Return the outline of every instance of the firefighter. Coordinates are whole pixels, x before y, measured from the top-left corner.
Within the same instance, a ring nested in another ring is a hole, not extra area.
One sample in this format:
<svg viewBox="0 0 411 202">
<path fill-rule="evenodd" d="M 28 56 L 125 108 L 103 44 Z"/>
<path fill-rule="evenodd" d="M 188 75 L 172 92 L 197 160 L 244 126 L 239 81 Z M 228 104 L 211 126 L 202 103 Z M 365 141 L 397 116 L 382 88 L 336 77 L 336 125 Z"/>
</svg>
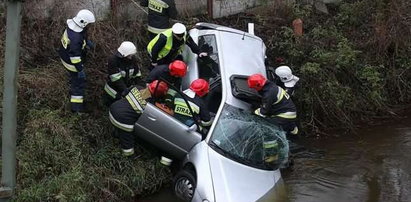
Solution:
<svg viewBox="0 0 411 202">
<path fill-rule="evenodd" d="M 109 118 L 111 122 L 115 127 L 117 133 L 119 137 L 122 151 L 123 155 L 127 157 L 134 156 L 134 148 L 135 138 L 133 133 L 134 131 L 134 125 L 140 116 L 144 109 L 147 103 L 151 97 L 161 98 L 167 93 L 168 89 L 168 85 L 164 82 L 159 82 L 157 79 L 148 85 L 148 87 L 141 90 L 137 89 L 137 87 L 133 87 L 125 97 L 113 103 L 110 107 L 109 114 Z"/>
<path fill-rule="evenodd" d="M 292 96 L 294 95 L 294 91 L 297 83 L 299 81 L 299 77 L 293 75 L 291 70 L 290 67 L 286 66 L 279 66 L 279 67 L 275 69 L 275 76 L 276 76 L 275 80 L 276 84 L 286 90 L 287 93 Z"/>
<path fill-rule="evenodd" d="M 205 52 L 200 53 L 200 49 L 198 46 L 189 35 L 186 30 L 186 28 L 183 24 L 179 23 L 175 23 L 172 28 L 158 34 L 154 39 L 150 41 L 147 47 L 148 52 L 150 56 L 151 62 L 150 72 L 155 66 L 163 64 L 168 64 L 177 59 L 182 61 L 182 57 L 180 54 L 182 53 L 185 43 L 189 46 L 193 53 L 196 53 L 199 57 L 203 57 L 209 55 Z"/>
<path fill-rule="evenodd" d="M 275 83 L 268 80 L 261 74 L 254 74 L 249 76 L 247 81 L 249 87 L 255 89 L 262 96 L 261 107 L 255 110 L 255 114 L 260 116 L 265 117 L 274 122 L 280 125 L 287 133 L 287 137 L 298 134 L 298 128 L 296 124 L 297 116 L 296 108 L 293 102 L 287 92 L 282 88 L 276 85 Z"/>
<path fill-rule="evenodd" d="M 149 83 L 155 80 L 162 79 L 163 79 L 172 84 L 177 88 L 180 88 L 181 84 L 181 78 L 184 77 L 187 71 L 187 67 L 186 63 L 180 60 L 176 60 L 169 64 L 159 65 L 150 72 L 146 80 L 146 83 Z"/>
<path fill-rule="evenodd" d="M 193 116 L 184 99 L 182 98 L 174 98 L 174 116 L 178 119 L 183 122 L 187 125 L 190 126 L 196 121 L 199 125 L 203 127 L 207 127 L 211 126 L 212 120 L 210 113 L 204 102 L 202 98 L 209 93 L 209 84 L 206 80 L 202 79 L 197 79 L 193 81 L 188 89 L 184 91 L 185 97 L 189 103 L 190 107 L 195 115 Z"/>
<path fill-rule="evenodd" d="M 85 80 L 86 78 L 83 65 L 85 58 L 86 51 L 85 49 L 87 46 L 91 48 L 95 45 L 91 41 L 87 40 L 87 31 L 86 29 L 89 24 L 95 22 L 95 15 L 90 11 L 85 9 L 79 11 L 75 17 L 67 20 L 67 27 L 64 32 L 61 38 L 61 44 L 58 52 L 62 63 L 64 67 L 68 70 L 70 78 L 70 98 L 71 108 L 72 112 L 84 112 L 83 100 L 85 85 Z"/>
<path fill-rule="evenodd" d="M 176 19 L 178 13 L 175 4 L 174 0 L 141 0 L 140 5 L 146 7 L 148 7 L 148 24 L 147 29 L 149 33 L 149 40 L 151 40 L 158 34 L 162 32 L 171 27 L 170 22 L 170 18 L 175 19 Z"/>
<path fill-rule="evenodd" d="M 108 74 L 107 81 L 104 87 L 105 92 L 104 98 L 104 102 L 106 106 L 110 106 L 112 103 L 128 93 L 127 91 L 130 86 L 136 82 L 134 81 L 142 75 L 139 68 L 137 65 L 136 57 L 135 56 L 137 52 L 136 46 L 132 42 L 128 41 L 123 41 L 114 55 L 109 58 L 108 65 Z"/>
</svg>

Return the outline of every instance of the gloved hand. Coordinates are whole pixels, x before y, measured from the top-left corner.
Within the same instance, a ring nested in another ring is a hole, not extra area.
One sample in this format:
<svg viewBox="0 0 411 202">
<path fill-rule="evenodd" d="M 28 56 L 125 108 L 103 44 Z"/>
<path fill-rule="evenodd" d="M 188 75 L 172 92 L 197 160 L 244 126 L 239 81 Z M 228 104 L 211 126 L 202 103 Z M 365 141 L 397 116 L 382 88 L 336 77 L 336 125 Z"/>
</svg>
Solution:
<svg viewBox="0 0 411 202">
<path fill-rule="evenodd" d="M 126 90 L 125 88 L 121 94 L 121 97 L 125 97 L 130 91 L 130 88 L 126 88 Z"/>
<path fill-rule="evenodd" d="M 77 77 L 80 79 L 85 79 L 86 77 L 85 73 L 83 70 L 77 73 Z"/>
<path fill-rule="evenodd" d="M 87 40 L 86 43 L 87 48 L 90 49 L 95 49 L 96 45 L 93 41 L 89 40 Z"/>
<path fill-rule="evenodd" d="M 207 52 L 201 52 L 201 54 L 200 52 L 198 56 L 201 58 L 201 57 L 205 57 L 209 55 L 208 54 Z"/>
</svg>

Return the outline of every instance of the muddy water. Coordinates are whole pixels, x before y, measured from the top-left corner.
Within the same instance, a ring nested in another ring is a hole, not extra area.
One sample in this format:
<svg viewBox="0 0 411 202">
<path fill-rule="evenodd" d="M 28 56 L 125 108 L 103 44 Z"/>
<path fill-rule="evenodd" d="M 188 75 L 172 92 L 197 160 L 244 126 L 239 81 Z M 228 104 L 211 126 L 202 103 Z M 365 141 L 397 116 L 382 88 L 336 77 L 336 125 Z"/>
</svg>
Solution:
<svg viewBox="0 0 411 202">
<path fill-rule="evenodd" d="M 285 173 L 283 175 L 290 201 L 301 202 L 371 202 L 381 201 L 404 202 L 411 201 L 411 119 L 407 119 L 393 124 L 387 124 L 359 131 L 359 133 L 350 137 L 333 138 L 329 140 L 311 141 L 310 148 L 317 148 L 324 152 L 303 152 L 297 155 L 293 172 Z"/>
<path fill-rule="evenodd" d="M 318 140 L 306 140 L 303 144 L 310 150 L 298 153 L 295 158 L 294 170 L 291 172 L 284 172 L 283 175 L 288 197 L 285 201 L 302 202 L 411 202 L 411 119 L 407 119 L 396 123 L 362 129 L 356 134 L 334 134 L 342 136 L 341 137 Z M 150 201 L 178 201 L 168 188 L 158 194 L 152 196 L 143 201 L 149 202 Z"/>
</svg>

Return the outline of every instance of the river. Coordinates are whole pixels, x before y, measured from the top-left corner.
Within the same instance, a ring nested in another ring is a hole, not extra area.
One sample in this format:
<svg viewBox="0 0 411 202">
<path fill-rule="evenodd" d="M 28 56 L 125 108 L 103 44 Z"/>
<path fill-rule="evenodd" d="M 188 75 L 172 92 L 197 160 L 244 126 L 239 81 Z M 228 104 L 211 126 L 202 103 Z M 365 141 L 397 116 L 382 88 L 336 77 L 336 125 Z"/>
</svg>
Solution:
<svg viewBox="0 0 411 202">
<path fill-rule="evenodd" d="M 296 154 L 294 167 L 292 171 L 283 173 L 284 183 L 286 187 L 288 197 L 283 201 L 301 202 L 411 202 L 411 119 L 405 119 L 391 124 L 387 124 L 360 129 L 357 134 L 329 134 L 336 137 L 318 140 L 312 139 L 304 141 L 304 145 L 310 149 Z M 149 202 L 176 201 L 169 188 L 142 201 Z"/>
</svg>

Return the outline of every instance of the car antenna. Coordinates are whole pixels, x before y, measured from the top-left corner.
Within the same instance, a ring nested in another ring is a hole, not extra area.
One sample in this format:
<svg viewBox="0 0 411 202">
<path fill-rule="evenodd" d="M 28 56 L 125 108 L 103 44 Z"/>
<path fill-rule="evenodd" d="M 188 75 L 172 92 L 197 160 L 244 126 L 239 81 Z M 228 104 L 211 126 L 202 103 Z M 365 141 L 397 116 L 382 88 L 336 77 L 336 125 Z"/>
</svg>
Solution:
<svg viewBox="0 0 411 202">
<path fill-rule="evenodd" d="M 245 36 L 245 33 L 247 32 L 243 32 L 242 40 L 244 40 Z"/>
</svg>

